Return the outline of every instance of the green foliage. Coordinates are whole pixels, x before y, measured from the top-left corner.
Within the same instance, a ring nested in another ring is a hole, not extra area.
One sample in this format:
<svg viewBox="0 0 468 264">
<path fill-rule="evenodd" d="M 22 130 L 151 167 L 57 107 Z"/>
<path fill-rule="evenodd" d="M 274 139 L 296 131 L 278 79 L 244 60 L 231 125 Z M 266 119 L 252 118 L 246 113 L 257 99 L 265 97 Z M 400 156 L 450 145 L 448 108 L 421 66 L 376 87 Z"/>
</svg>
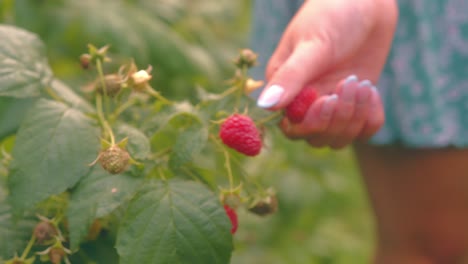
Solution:
<svg viewBox="0 0 468 264">
<path fill-rule="evenodd" d="M 33 107 L 27 115 L 18 132 L 14 149 L 12 154 L 14 158 L 12 163 L 9 179 L 10 199 L 15 211 L 21 213 L 51 195 L 58 194 L 71 187 L 90 171 L 86 164 L 93 160 L 96 154 L 99 134 L 91 119 L 87 117 L 82 113 L 61 103 L 49 100 L 40 99 Z"/>
<path fill-rule="evenodd" d="M 121 225 L 119 232 L 116 246 L 121 258 L 120 263 L 225 263 L 229 261 L 232 248 L 232 237 L 230 233 L 230 222 L 215 196 L 202 185 L 193 182 L 173 181 L 154 181 L 147 184 L 134 198 L 131 202 Z"/>
<path fill-rule="evenodd" d="M 111 175 L 99 167 L 95 167 L 90 174 L 85 177 L 75 188 L 71 196 L 68 209 L 67 214 L 69 220 L 71 248 L 78 249 L 79 245 L 88 233 L 88 231 L 95 219 L 104 218 L 132 197 L 137 187 L 141 184 L 142 180 L 128 175 Z"/>
<path fill-rule="evenodd" d="M 271 113 L 253 107 L 252 101 L 233 99 L 239 94 L 220 95 L 234 69 L 231 62 L 240 47 L 245 45 L 249 1 L 212 0 L 102 1 L 83 0 L 31 1 L 4 0 L 0 6 L 0 20 L 11 25 L 0 27 L 0 121 L 0 163 L 0 261 L 12 258 L 15 252 L 21 255 L 37 221 L 35 213 L 56 219 L 66 238 L 64 245 L 76 251 L 69 257 L 72 263 L 239 263 L 247 264 L 320 263 L 365 263 L 370 255 L 372 239 L 372 221 L 351 152 L 336 152 L 312 149 L 305 144 L 291 143 L 273 128 L 277 118 L 265 123 L 264 148 L 260 156 L 248 159 L 231 150 L 225 149 L 215 140 L 219 121 L 234 111 L 242 112 L 245 108 L 256 121 L 268 119 Z M 99 155 L 99 137 L 110 141 L 109 133 L 99 116 L 95 93 L 83 87 L 99 79 L 94 67 L 86 73 L 79 67 L 78 58 L 88 43 L 110 44 L 111 63 L 104 64 L 104 74 L 115 74 L 120 65 L 128 65 L 131 58 L 144 68 L 150 64 L 154 67 L 149 85 L 172 102 L 168 104 L 145 93 L 136 93 L 127 88 L 115 98 L 103 100 L 103 114 L 114 134 L 116 142 L 128 137 L 126 148 L 133 160 L 126 172 L 114 176 L 106 172 L 97 164 L 89 166 Z M 253 215 L 244 208 L 238 208 L 239 228 L 234 237 L 229 233 L 231 226 L 216 195 L 221 188 L 229 190 L 226 164 L 230 164 L 234 183 L 242 183 L 242 199 L 246 204 L 267 185 L 275 188 L 279 202 L 279 213 L 266 218 Z M 34 245 L 28 255 L 46 248 Z M 93 229 L 96 222 L 100 224 L 97 231 Z"/>
<path fill-rule="evenodd" d="M 4 26 L 0 28 L 0 34 L 2 37 L 2 43 L 0 51 L 0 81 L 2 85 L 0 88 L 0 96 L 8 96 L 21 98 L 38 96 L 41 92 L 41 88 L 48 85 L 51 80 L 52 74 L 45 56 L 45 51 L 44 46 L 37 36 L 23 30 L 20 30 L 10 26 Z"/>
</svg>

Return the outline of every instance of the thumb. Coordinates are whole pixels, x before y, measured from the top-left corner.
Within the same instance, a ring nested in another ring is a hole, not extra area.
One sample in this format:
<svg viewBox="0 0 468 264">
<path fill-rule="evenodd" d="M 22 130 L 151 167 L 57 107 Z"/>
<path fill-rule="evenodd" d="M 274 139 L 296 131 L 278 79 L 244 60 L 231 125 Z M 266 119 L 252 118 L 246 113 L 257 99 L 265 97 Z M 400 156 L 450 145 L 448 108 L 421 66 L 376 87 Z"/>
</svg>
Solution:
<svg viewBox="0 0 468 264">
<path fill-rule="evenodd" d="M 271 78 L 257 101 L 257 105 L 262 108 L 267 108 L 273 110 L 284 108 L 290 103 L 303 87 L 304 87 L 320 75 L 328 68 L 332 56 L 330 47 L 324 42 L 317 39 L 301 42 L 297 45 L 292 53 L 278 69 L 271 76 Z"/>
</svg>

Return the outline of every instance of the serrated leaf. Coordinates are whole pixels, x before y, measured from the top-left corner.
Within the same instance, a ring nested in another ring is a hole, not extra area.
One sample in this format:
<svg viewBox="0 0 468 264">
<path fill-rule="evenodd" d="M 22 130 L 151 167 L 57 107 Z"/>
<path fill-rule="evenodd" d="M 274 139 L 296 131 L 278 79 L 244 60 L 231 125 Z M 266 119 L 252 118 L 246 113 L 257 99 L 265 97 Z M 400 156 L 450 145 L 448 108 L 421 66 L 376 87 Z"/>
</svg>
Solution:
<svg viewBox="0 0 468 264">
<path fill-rule="evenodd" d="M 20 124 L 24 117 L 26 113 L 37 98 L 26 98 L 22 99 L 10 97 L 0 97 L 0 140 L 7 136 L 12 134 L 19 128 Z"/>
<path fill-rule="evenodd" d="M 99 131 L 94 121 L 75 109 L 58 102 L 40 99 L 32 108 L 27 115 L 18 132 L 12 153 L 13 159 L 9 179 L 10 200 L 14 210 L 18 213 L 33 206 L 51 195 L 58 194 L 73 186 L 83 177 L 88 174 L 89 168 L 88 164 L 97 157 L 99 146 Z"/>
<path fill-rule="evenodd" d="M 118 233 L 116 248 L 121 258 L 119 263 L 146 263 L 171 264 L 175 263 L 206 264 L 229 263 L 233 246 L 230 232 L 231 224 L 216 196 L 203 185 L 192 181 L 179 181 L 152 181 L 132 200 L 124 217 Z"/>
<path fill-rule="evenodd" d="M 55 79 L 51 82 L 50 87 L 50 89 L 61 99 L 68 105 L 81 111 L 86 113 L 90 113 L 94 112 L 94 108 L 84 99 L 74 92 L 72 88 L 68 87 L 66 84 L 61 81 L 57 79 Z"/>
<path fill-rule="evenodd" d="M 69 221 L 70 238 L 72 251 L 78 247 L 81 241 L 86 235 L 94 219 L 106 216 L 128 199 L 130 199 L 138 185 L 141 183 L 142 179 L 123 174 L 113 175 L 105 171 L 100 167 L 96 166 L 90 174 L 83 179 L 73 191 L 71 197 L 67 214 Z"/>
<path fill-rule="evenodd" d="M 32 234 L 33 229 L 36 222 L 32 217 L 25 218 L 18 221 L 14 221 L 12 212 L 10 206 L 4 201 L 0 201 L 0 258 L 8 259 L 13 257 L 16 253 L 20 254 L 26 245 Z"/>
<path fill-rule="evenodd" d="M 184 126 L 188 126 L 194 121 L 198 123 L 202 121 L 201 120 L 193 106 L 188 102 L 184 101 L 179 103 L 173 104 L 169 106 L 166 106 L 159 110 L 155 113 L 148 119 L 142 124 L 142 130 L 150 134 L 154 134 L 163 129 L 169 124 L 171 124 L 176 127 Z"/>
<path fill-rule="evenodd" d="M 39 96 L 42 88 L 48 86 L 52 78 L 52 73 L 45 55 L 45 47 L 37 35 L 24 30 L 12 26 L 0 25 L 0 36 L 2 36 L 0 43 L 0 96 L 22 97 L 30 97 Z"/>
<path fill-rule="evenodd" d="M 118 140 L 128 137 L 127 149 L 132 157 L 132 158 L 137 159 L 146 159 L 150 153 L 151 149 L 150 148 L 150 142 L 146 135 L 138 129 L 127 124 L 120 124 L 116 130 L 116 135 L 118 138 Z"/>
<path fill-rule="evenodd" d="M 182 166 L 192 161 L 202 150 L 205 146 L 208 138 L 208 129 L 202 125 L 198 124 L 199 125 L 194 125 L 181 132 L 178 136 L 170 157 L 169 164 L 171 168 L 177 170 Z"/>
</svg>

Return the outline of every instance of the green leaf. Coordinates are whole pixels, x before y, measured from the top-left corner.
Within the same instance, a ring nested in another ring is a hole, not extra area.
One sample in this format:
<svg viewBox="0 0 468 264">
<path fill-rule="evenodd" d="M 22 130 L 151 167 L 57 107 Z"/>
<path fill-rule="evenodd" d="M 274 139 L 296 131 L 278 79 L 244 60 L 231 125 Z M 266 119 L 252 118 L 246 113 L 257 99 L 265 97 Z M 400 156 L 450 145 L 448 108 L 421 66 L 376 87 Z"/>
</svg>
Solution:
<svg viewBox="0 0 468 264">
<path fill-rule="evenodd" d="M 94 160 L 98 154 L 99 146 L 99 131 L 92 119 L 75 109 L 58 102 L 40 99 L 32 108 L 27 115 L 18 132 L 15 144 L 12 153 L 13 159 L 9 179 L 10 197 L 14 210 L 18 213 L 33 206 L 51 195 L 58 194 L 73 186 L 83 177 L 88 174 L 89 168 L 88 164 Z"/>
<path fill-rule="evenodd" d="M 12 134 L 19 128 L 20 124 L 28 110 L 34 102 L 35 98 L 29 98 L 21 99 L 10 97 L 0 97 L 0 140 L 7 136 Z"/>
<path fill-rule="evenodd" d="M 198 124 L 194 124 L 179 134 L 170 157 L 169 164 L 172 169 L 178 169 L 182 166 L 192 161 L 202 150 L 205 146 L 208 138 L 208 129 L 202 125 Z"/>
<path fill-rule="evenodd" d="M 86 235 L 94 219 L 106 216 L 128 199 L 130 199 L 142 179 L 123 174 L 113 175 L 103 170 L 100 166 L 96 166 L 90 174 L 83 179 L 73 191 L 70 199 L 68 212 L 71 246 L 72 250 L 77 249 L 81 241 Z"/>
<path fill-rule="evenodd" d="M 66 104 L 83 112 L 88 113 L 94 112 L 94 108 L 84 99 L 74 92 L 72 88 L 68 87 L 66 84 L 61 81 L 57 79 L 55 79 L 51 82 L 50 87 L 51 91 L 66 103 Z"/>
<path fill-rule="evenodd" d="M 150 153 L 150 142 L 146 135 L 138 129 L 127 124 L 120 124 L 116 130 L 116 135 L 119 141 L 124 138 L 128 137 L 127 149 L 132 157 L 132 158 L 137 159 L 146 159 Z"/>
<path fill-rule="evenodd" d="M 0 25 L 0 36 L 2 36 L 0 43 L 0 96 L 25 97 L 30 97 L 39 96 L 42 88 L 48 86 L 52 78 L 52 73 L 49 67 L 47 59 L 45 56 L 45 49 L 43 44 L 39 38 L 34 34 L 12 26 Z"/>
<path fill-rule="evenodd" d="M 2 258 L 7 259 L 12 258 L 16 251 L 19 255 L 26 245 L 31 236 L 34 226 L 36 222 L 33 218 L 29 216 L 18 221 L 14 221 L 12 212 L 10 207 L 4 199 L 4 195 L 0 195 L 0 261 Z M 0 188 L 0 193 L 4 191 Z"/>
<path fill-rule="evenodd" d="M 120 263 L 156 263 L 160 264 L 169 263 L 214 264 L 219 263 L 224 264 L 229 262 L 233 246 L 230 232 L 231 224 L 217 197 L 203 185 L 192 181 L 179 181 L 152 181 L 132 200 L 122 221 L 117 238 L 116 248 L 121 258 Z"/>
</svg>

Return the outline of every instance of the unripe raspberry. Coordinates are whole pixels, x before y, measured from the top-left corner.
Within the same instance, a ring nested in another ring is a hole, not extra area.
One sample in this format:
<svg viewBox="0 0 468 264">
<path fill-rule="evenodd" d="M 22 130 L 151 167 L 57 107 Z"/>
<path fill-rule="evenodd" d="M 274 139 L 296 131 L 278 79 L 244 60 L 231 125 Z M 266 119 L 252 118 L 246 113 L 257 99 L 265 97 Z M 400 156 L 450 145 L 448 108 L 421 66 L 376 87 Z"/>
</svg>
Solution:
<svg viewBox="0 0 468 264">
<path fill-rule="evenodd" d="M 112 145 L 112 146 L 102 151 L 101 152 L 98 158 L 98 160 L 102 167 L 107 171 L 112 174 L 117 174 L 122 172 L 126 170 L 130 162 L 130 156 L 128 152 L 124 149 L 116 145 Z"/>
<path fill-rule="evenodd" d="M 258 129 L 253 121 L 249 116 L 245 115 L 237 114 L 233 114 L 224 121 L 221 126 L 219 133 L 219 135 L 225 145 L 236 150 L 241 153 L 248 156 L 255 156 L 259 154 L 261 150 L 262 146 L 262 141 L 260 133 Z"/>
<path fill-rule="evenodd" d="M 48 241 L 52 239 L 58 234 L 56 229 L 54 225 L 51 223 L 46 221 L 42 221 L 36 225 L 33 232 L 35 237 L 38 244 L 43 244 Z"/>
<path fill-rule="evenodd" d="M 248 210 L 253 213 L 262 216 L 264 216 L 272 214 L 276 212 L 278 208 L 278 201 L 276 195 L 272 194 L 265 197 L 254 202 L 252 205 Z"/>
<path fill-rule="evenodd" d="M 48 254 L 50 262 L 54 264 L 61 264 L 62 262 L 63 257 L 67 254 L 66 253 L 63 248 L 51 248 Z"/>
<path fill-rule="evenodd" d="M 88 69 L 90 65 L 91 61 L 92 58 L 90 54 L 82 54 L 80 57 L 80 63 L 82 68 L 84 69 Z"/>
<path fill-rule="evenodd" d="M 103 95 L 105 94 L 110 97 L 113 97 L 117 95 L 121 90 L 122 84 L 123 82 L 121 77 L 117 74 L 110 74 L 104 76 L 104 81 L 106 89 L 104 93 L 104 90 L 103 85 L 101 80 L 100 79 L 96 81 L 96 84 L 95 89 L 98 93 Z"/>
</svg>

